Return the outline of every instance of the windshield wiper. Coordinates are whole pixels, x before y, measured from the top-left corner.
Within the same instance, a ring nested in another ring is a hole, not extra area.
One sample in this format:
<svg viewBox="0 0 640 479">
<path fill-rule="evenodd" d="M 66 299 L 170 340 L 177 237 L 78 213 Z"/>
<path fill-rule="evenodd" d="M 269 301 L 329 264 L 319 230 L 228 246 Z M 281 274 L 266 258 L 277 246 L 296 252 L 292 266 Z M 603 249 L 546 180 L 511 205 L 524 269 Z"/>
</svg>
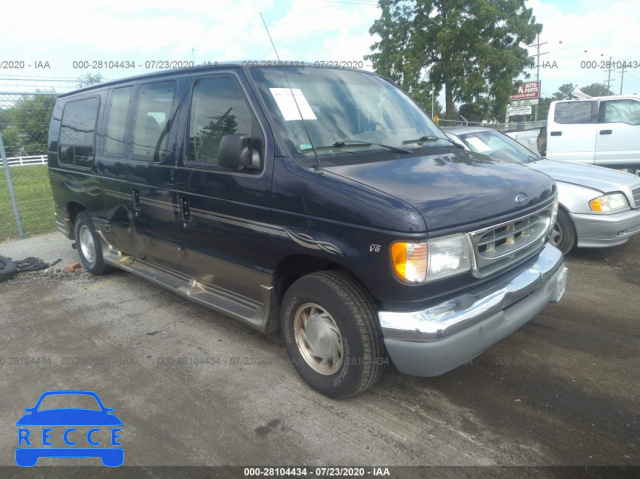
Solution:
<svg viewBox="0 0 640 479">
<path fill-rule="evenodd" d="M 448 138 L 444 138 L 435 136 L 426 135 L 417 139 L 407 140 L 402 142 L 402 144 L 418 143 L 431 142 L 440 140 L 444 140 L 449 142 L 454 145 L 464 149 L 464 147 L 463 146 Z"/>
<path fill-rule="evenodd" d="M 334 143 L 332 145 L 316 147 L 316 150 L 321 149 L 338 148 L 342 148 L 352 146 L 371 146 L 373 145 L 404 153 L 411 154 L 413 153 L 412 150 L 407 149 L 384 144 L 372 142 L 364 142 L 356 140 L 350 140 L 341 140 Z"/>
</svg>

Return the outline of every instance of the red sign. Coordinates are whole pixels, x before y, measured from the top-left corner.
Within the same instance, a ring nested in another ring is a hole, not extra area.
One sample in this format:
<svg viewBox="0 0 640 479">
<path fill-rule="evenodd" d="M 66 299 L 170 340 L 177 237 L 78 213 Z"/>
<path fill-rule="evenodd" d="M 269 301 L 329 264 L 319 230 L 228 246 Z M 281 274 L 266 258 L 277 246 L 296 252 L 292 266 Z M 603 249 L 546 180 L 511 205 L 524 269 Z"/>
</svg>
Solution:
<svg viewBox="0 0 640 479">
<path fill-rule="evenodd" d="M 510 101 L 520 100 L 525 99 L 535 99 L 539 98 L 540 92 L 540 81 L 534 81 L 530 82 L 524 82 L 518 89 L 518 93 L 510 95 Z"/>
</svg>

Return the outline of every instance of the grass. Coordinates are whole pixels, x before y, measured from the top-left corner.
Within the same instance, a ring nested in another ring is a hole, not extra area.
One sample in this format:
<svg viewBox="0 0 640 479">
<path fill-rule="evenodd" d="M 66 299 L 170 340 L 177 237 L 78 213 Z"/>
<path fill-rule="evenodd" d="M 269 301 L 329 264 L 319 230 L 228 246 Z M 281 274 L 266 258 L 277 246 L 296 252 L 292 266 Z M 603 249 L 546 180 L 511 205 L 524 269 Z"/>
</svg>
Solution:
<svg viewBox="0 0 640 479">
<path fill-rule="evenodd" d="M 30 165 L 9 168 L 23 231 L 25 237 L 48 232 L 55 231 L 54 206 L 47 165 Z M 14 213 L 4 169 L 0 160 L 0 242 L 19 238 L 19 233 Z"/>
</svg>

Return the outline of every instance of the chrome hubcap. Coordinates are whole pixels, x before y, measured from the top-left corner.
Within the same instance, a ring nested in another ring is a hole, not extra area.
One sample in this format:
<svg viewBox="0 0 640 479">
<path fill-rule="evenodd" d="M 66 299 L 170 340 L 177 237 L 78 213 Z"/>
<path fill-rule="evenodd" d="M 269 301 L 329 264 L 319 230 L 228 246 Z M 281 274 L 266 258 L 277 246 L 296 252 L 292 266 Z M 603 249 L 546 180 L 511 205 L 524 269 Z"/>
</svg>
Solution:
<svg viewBox="0 0 640 479">
<path fill-rule="evenodd" d="M 343 340 L 339 328 L 329 313 L 317 304 L 307 303 L 299 308 L 294 319 L 294 334 L 298 349 L 308 365 L 315 371 L 323 375 L 330 375 L 336 373 L 342 365 L 344 356 Z"/>
<path fill-rule="evenodd" d="M 93 236 L 88 226 L 84 224 L 80 226 L 79 233 L 79 241 L 81 250 L 84 257 L 90 264 L 94 263 L 96 254 L 96 250 L 94 241 Z"/>
<path fill-rule="evenodd" d="M 562 241 L 564 235 L 563 230 L 559 223 L 559 222 L 556 221 L 553 227 L 553 230 L 551 235 L 550 242 L 552 245 L 557 247 Z"/>
</svg>

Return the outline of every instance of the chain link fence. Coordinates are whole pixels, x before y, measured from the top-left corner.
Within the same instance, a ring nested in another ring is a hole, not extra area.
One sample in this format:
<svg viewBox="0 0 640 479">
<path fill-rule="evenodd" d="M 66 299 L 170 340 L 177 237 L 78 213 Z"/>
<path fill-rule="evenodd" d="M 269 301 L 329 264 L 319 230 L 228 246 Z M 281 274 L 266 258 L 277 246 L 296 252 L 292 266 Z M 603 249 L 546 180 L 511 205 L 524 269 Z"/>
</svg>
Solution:
<svg viewBox="0 0 640 479">
<path fill-rule="evenodd" d="M 49 123 L 56 99 L 56 94 L 42 92 L 18 94 L 0 92 L 0 133 L 5 151 L 0 166 L 3 171 L 0 175 L 0 242 L 12 239 L 22 238 L 55 230 L 54 208 L 47 167 L 47 143 Z"/>
</svg>

